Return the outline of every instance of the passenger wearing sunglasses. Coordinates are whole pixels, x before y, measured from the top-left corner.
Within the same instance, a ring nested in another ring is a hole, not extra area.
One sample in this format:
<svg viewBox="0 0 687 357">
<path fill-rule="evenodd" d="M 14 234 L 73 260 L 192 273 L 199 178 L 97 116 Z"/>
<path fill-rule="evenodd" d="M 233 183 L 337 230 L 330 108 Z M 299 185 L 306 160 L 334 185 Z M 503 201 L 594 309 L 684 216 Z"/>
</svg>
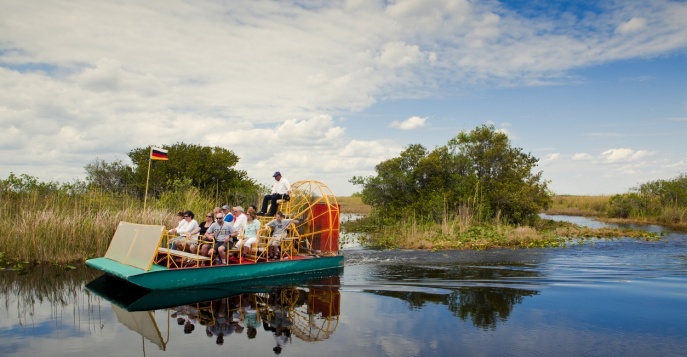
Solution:
<svg viewBox="0 0 687 357">
<path fill-rule="evenodd" d="M 202 236 L 206 233 L 207 229 L 211 226 L 214 221 L 214 219 L 213 212 L 210 212 L 206 214 L 205 219 L 204 221 L 200 223 L 198 228 L 194 231 L 193 230 L 192 234 L 196 234 L 196 233 Z"/>
<path fill-rule="evenodd" d="M 236 236 L 237 232 L 232 223 L 225 222 L 223 213 L 217 213 L 215 216 L 215 221 L 208 229 L 205 235 L 208 238 L 214 238 L 215 244 L 211 248 L 210 244 L 204 244 L 201 248 L 201 254 L 205 256 L 211 256 L 211 253 L 215 253 L 221 260 L 223 264 L 226 264 L 226 250 L 233 245 L 232 238 Z"/>
</svg>

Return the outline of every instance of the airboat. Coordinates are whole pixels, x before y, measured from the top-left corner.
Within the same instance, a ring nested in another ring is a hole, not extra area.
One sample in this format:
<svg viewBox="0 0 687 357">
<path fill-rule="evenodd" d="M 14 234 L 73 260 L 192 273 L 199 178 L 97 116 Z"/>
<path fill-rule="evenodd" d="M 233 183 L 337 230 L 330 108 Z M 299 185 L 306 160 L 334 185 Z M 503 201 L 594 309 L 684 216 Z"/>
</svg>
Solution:
<svg viewBox="0 0 687 357">
<path fill-rule="evenodd" d="M 262 230 L 258 233 L 258 243 L 254 244 L 249 255 L 244 260 L 237 250 L 239 259 L 230 259 L 227 264 L 216 264 L 214 259 L 185 251 L 169 249 L 169 242 L 177 237 L 167 236 L 165 226 L 120 222 L 104 257 L 86 260 L 86 265 L 104 272 L 106 276 L 125 281 L 148 290 L 168 290 L 204 286 L 215 286 L 219 284 L 318 271 L 343 267 L 344 258 L 339 249 L 338 243 L 340 220 L 340 209 L 335 197 L 327 186 L 319 181 L 305 180 L 296 182 L 291 185 L 292 192 L 290 200 L 279 202 L 279 209 L 289 218 L 294 219 L 281 241 L 279 259 L 269 261 L 267 251 L 269 232 Z M 265 220 L 272 218 L 260 217 Z"/>
</svg>

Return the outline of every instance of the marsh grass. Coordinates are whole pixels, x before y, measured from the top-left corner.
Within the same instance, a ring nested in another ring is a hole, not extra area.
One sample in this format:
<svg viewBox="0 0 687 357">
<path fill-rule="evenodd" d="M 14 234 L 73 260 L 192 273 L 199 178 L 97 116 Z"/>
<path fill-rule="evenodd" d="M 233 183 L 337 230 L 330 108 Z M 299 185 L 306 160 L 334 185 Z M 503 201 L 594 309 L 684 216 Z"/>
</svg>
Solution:
<svg viewBox="0 0 687 357">
<path fill-rule="evenodd" d="M 98 192 L 88 192 L 81 194 L 68 194 L 62 191 L 42 192 L 35 190 L 20 192 L 1 190 L 0 195 L 0 250 L 5 261 L 34 262 L 64 264 L 104 255 L 119 221 L 147 224 L 156 224 L 168 227 L 176 226 L 176 211 L 190 209 L 195 212 L 197 217 L 212 210 L 214 204 L 210 200 L 201 198 L 196 189 L 183 192 L 167 194 L 151 201 L 144 212 L 140 201 L 128 196 L 106 194 Z"/>
<path fill-rule="evenodd" d="M 563 245 L 564 241 L 550 233 L 542 233 L 531 227 L 518 226 L 481 224 L 469 226 L 459 219 L 451 219 L 439 224 L 428 222 L 422 223 L 412 219 L 393 227 L 387 226 L 380 231 L 370 234 L 368 243 L 373 246 L 388 248 L 419 249 L 433 250 L 452 249 L 461 249 L 482 250 L 496 248 L 524 248 L 556 246 Z"/>
<path fill-rule="evenodd" d="M 342 213 L 365 214 L 369 214 L 372 210 L 371 206 L 364 204 L 360 196 L 340 196 L 336 198 L 339 205 Z"/>
<path fill-rule="evenodd" d="M 438 223 L 415 217 L 389 224 L 375 224 L 375 222 L 353 222 L 349 227 L 352 231 L 367 232 L 367 238 L 363 243 L 370 246 L 385 248 L 422 249 L 428 250 L 459 249 L 481 250 L 497 248 L 529 248 L 560 247 L 568 245 L 572 242 L 583 243 L 590 238 L 609 239 L 624 237 L 652 240 L 660 239 L 658 234 L 639 230 L 606 228 L 596 229 L 578 226 L 567 222 L 556 222 L 548 220 L 539 220 L 534 227 L 509 225 L 504 222 L 481 222 L 475 219 L 474 208 L 464 204 L 457 214 L 451 215 L 445 210 L 442 221 Z"/>
<path fill-rule="evenodd" d="M 582 216 L 593 216 L 598 217 L 605 216 L 610 196 L 584 196 L 562 195 L 557 195 L 552 197 L 552 201 L 549 208 L 544 212 L 548 214 L 556 214 Z"/>
<path fill-rule="evenodd" d="M 555 215 L 566 215 L 594 217 L 601 221 L 615 223 L 657 224 L 680 230 L 687 230 L 687 207 L 682 207 L 676 204 L 663 205 L 649 211 L 645 210 L 635 210 L 627 217 L 613 217 L 609 212 L 609 208 L 611 196 L 583 196 L 557 195 L 552 198 L 552 203 L 544 213 Z"/>
</svg>

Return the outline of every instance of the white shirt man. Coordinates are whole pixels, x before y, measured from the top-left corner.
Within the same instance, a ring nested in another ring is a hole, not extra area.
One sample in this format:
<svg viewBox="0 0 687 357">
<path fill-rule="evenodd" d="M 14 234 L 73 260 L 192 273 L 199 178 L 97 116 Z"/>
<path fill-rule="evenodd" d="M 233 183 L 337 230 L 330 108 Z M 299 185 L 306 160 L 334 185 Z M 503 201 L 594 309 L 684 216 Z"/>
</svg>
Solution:
<svg viewBox="0 0 687 357">
<path fill-rule="evenodd" d="M 234 217 L 234 228 L 238 230 L 243 229 L 245 226 L 247 222 L 247 216 L 244 212 L 244 211 L 243 207 L 239 206 L 237 206 L 232 208 Z"/>
<path fill-rule="evenodd" d="M 278 171 L 273 174 L 273 176 L 275 179 L 272 189 L 272 194 L 264 196 L 261 209 L 258 215 L 262 215 L 273 216 L 276 214 L 278 207 L 277 200 L 282 199 L 289 194 L 290 190 L 290 184 L 288 180 L 282 177 L 281 173 Z M 265 213 L 269 202 L 271 202 L 269 212 Z"/>
</svg>

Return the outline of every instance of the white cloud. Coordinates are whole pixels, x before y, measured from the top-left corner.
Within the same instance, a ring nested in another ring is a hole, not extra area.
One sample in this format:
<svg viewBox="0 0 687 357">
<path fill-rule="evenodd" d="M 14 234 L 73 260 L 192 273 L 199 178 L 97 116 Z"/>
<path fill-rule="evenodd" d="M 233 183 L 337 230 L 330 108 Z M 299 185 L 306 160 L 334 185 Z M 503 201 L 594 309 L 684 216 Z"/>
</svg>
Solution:
<svg viewBox="0 0 687 357">
<path fill-rule="evenodd" d="M 496 3 L 459 0 L 435 0 L 312 2 L 307 7 L 280 2 L 233 1 L 229 2 L 169 0 L 163 4 L 143 2 L 100 2 L 78 0 L 44 2 L 39 8 L 22 1 L 5 2 L 0 17 L 0 127 L 0 177 L 11 171 L 31 174 L 47 179 L 69 179 L 83 175 L 83 166 L 96 157 L 108 160 L 124 157 L 132 148 L 181 142 L 224 146 L 240 155 L 240 165 L 254 177 L 269 177 L 275 161 L 300 173 L 318 177 L 310 162 L 339 182 L 348 178 L 347 169 L 359 164 L 370 173 L 377 162 L 397 153 L 402 144 L 392 140 L 358 140 L 353 122 L 336 121 L 385 101 L 435 97 L 456 86 L 467 91 L 480 84 L 502 87 L 567 82 L 571 70 L 628 58 L 645 58 L 674 52 L 687 46 L 687 4 L 661 1 L 620 3 L 597 14 L 583 14 L 579 19 L 560 21 L 545 15 L 524 17 L 505 10 Z M 406 131 L 427 126 L 428 117 L 413 117 L 390 125 Z M 649 153 L 613 151 L 603 157 L 612 162 L 635 159 Z M 498 130 L 510 136 L 505 121 Z"/>
<path fill-rule="evenodd" d="M 393 148 L 389 147 L 388 143 L 373 141 L 368 141 L 352 140 L 340 151 L 339 156 L 346 158 L 352 158 L 369 156 L 377 158 L 378 157 L 383 157 L 388 158 L 401 152 L 401 147 Z"/>
<path fill-rule="evenodd" d="M 422 118 L 417 116 L 413 116 L 404 121 L 400 122 L 398 121 L 394 121 L 389 124 L 389 127 L 397 128 L 403 130 L 413 130 L 424 127 L 428 117 L 424 117 Z"/>
<path fill-rule="evenodd" d="M 685 159 L 684 159 L 677 162 L 669 164 L 666 164 L 665 167 L 670 168 L 678 168 L 687 167 L 687 162 L 686 164 Z"/>
<path fill-rule="evenodd" d="M 391 68 L 404 67 L 418 62 L 425 58 L 429 59 L 432 54 L 423 54 L 417 45 L 408 45 L 402 42 L 391 42 L 393 43 L 388 43 L 383 46 L 382 51 L 379 57 L 379 64 Z"/>
<path fill-rule="evenodd" d="M 577 153 L 573 155 L 572 160 L 578 161 L 581 160 L 591 160 L 593 157 L 590 155 L 586 153 Z"/>
<path fill-rule="evenodd" d="M 547 154 L 541 161 L 542 164 L 546 164 L 551 162 L 556 161 L 560 159 L 560 153 L 550 153 L 552 154 Z"/>
<path fill-rule="evenodd" d="M 644 18 L 640 18 L 634 17 L 628 21 L 620 24 L 616 29 L 616 32 L 623 34 L 628 34 L 640 31 L 646 28 L 647 24 L 647 20 Z"/>
<path fill-rule="evenodd" d="M 85 69 L 82 73 L 77 76 L 76 81 L 78 85 L 88 90 L 91 90 L 96 92 L 107 91 L 116 91 L 120 89 L 122 80 L 124 73 L 119 62 L 115 60 L 105 59 L 99 59 L 96 63 L 94 68 Z"/>
<path fill-rule="evenodd" d="M 610 149 L 606 151 L 602 152 L 601 156 L 609 163 L 628 162 L 632 162 L 643 158 L 653 154 L 652 152 L 644 150 L 634 150 L 626 148 L 621 148 L 617 149 Z"/>
</svg>

